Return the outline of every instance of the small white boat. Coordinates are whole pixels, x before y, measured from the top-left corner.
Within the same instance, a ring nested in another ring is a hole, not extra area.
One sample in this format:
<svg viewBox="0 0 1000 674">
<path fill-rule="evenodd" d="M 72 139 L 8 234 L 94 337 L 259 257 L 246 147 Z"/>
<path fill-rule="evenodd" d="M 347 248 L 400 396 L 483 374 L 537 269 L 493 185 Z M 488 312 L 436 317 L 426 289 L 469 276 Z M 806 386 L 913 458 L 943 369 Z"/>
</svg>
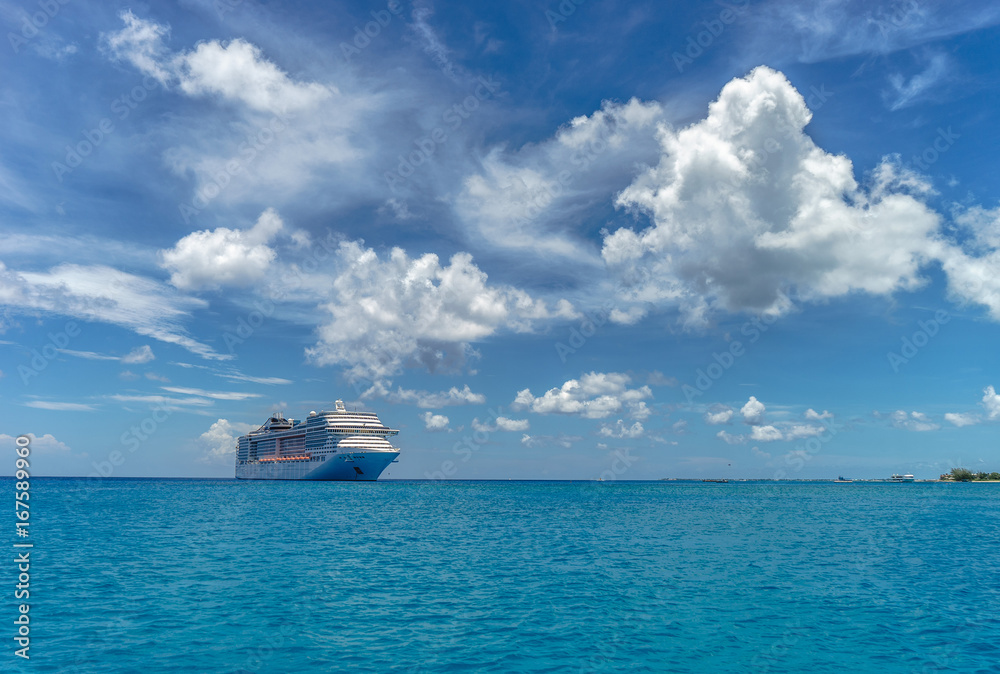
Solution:
<svg viewBox="0 0 1000 674">
<path fill-rule="evenodd" d="M 889 481 L 892 482 L 914 482 L 915 478 L 913 474 L 893 474 Z"/>
</svg>

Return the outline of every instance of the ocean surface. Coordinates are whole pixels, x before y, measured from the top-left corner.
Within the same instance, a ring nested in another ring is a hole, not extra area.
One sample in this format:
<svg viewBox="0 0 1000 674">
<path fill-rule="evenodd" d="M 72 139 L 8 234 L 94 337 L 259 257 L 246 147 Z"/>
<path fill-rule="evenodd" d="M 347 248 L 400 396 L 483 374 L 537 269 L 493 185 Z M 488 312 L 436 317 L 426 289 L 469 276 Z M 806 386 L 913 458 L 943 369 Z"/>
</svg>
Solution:
<svg viewBox="0 0 1000 674">
<path fill-rule="evenodd" d="M 537 672 L 999 672 L 1000 656 L 1000 484 L 600 482 L 419 482 L 335 483 L 33 478 L 31 484 L 31 661 L 13 657 L 15 564 L 4 564 L 3 670 L 33 672 Z M 12 480 L 3 480 L 4 493 L 13 494 Z"/>
</svg>

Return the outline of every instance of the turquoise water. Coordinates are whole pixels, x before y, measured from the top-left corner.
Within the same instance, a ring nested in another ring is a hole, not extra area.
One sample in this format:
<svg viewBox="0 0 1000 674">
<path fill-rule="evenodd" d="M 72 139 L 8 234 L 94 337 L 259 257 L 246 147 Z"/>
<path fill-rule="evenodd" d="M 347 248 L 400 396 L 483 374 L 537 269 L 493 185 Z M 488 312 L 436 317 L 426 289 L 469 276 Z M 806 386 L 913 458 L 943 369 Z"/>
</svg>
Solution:
<svg viewBox="0 0 1000 674">
<path fill-rule="evenodd" d="M 19 662 L 7 637 L 2 662 L 16 672 L 300 672 L 304 671 L 497 672 L 878 672 L 1000 672 L 1000 484 L 665 483 L 421 482 L 326 483 L 183 480 L 86 480 L 34 478 L 32 482 L 31 662 Z M 3 622 L 12 624 L 14 568 L 7 563 Z"/>
</svg>

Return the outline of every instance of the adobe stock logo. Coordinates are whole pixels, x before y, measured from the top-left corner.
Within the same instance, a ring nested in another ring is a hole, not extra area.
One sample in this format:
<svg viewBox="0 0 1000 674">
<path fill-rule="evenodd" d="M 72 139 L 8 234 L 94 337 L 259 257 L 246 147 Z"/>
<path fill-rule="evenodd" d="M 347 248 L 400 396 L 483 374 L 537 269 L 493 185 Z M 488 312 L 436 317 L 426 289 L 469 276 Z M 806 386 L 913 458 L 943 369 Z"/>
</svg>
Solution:
<svg viewBox="0 0 1000 674">
<path fill-rule="evenodd" d="M 50 342 L 44 345 L 41 350 L 35 349 L 30 350 L 32 357 L 29 364 L 31 366 L 19 365 L 17 370 L 23 383 L 26 387 L 32 377 L 37 377 L 58 355 L 60 350 L 66 348 L 72 339 L 82 334 L 79 327 L 74 321 L 70 321 L 65 324 L 63 331 L 48 334 Z"/>
<path fill-rule="evenodd" d="M 919 329 L 909 337 L 901 337 L 901 347 L 898 353 L 891 351 L 887 353 L 887 359 L 894 372 L 898 373 L 901 365 L 905 365 L 916 356 L 920 349 L 927 345 L 933 337 L 938 334 L 942 326 L 950 321 L 951 317 L 945 310 L 937 310 L 930 321 L 918 321 Z"/>
</svg>

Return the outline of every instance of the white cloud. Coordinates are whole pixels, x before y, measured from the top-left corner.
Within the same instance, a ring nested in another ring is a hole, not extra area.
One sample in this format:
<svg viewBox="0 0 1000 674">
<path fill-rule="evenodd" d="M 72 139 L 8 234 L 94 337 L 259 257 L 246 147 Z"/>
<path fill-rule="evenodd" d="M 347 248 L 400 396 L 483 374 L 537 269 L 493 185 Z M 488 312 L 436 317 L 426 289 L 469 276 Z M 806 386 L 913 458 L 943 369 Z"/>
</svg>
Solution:
<svg viewBox="0 0 1000 674">
<path fill-rule="evenodd" d="M 144 345 L 137 347 L 121 358 L 121 363 L 132 364 L 141 364 L 149 362 L 155 359 L 154 353 L 149 345 Z"/>
<path fill-rule="evenodd" d="M 214 404 L 212 400 L 201 397 L 197 397 L 177 398 L 169 396 L 142 394 L 115 394 L 108 397 L 118 402 L 127 403 L 131 402 L 158 405 L 170 410 L 177 411 L 191 406 L 196 407 L 210 406 Z"/>
<path fill-rule="evenodd" d="M 173 248 L 161 252 L 162 266 L 171 272 L 171 284 L 185 290 L 211 289 L 227 286 L 247 286 L 261 281 L 267 274 L 277 254 L 268 245 L 283 229 L 283 222 L 275 209 L 267 209 L 262 213 L 253 227 L 248 230 L 220 229 L 198 231 L 181 238 Z"/>
<path fill-rule="evenodd" d="M 758 458 L 766 459 L 770 459 L 772 455 L 770 453 L 762 451 L 758 447 L 754 446 L 751 450 L 752 455 Z"/>
<path fill-rule="evenodd" d="M 937 430 L 941 427 L 932 421 L 923 413 L 914 411 L 909 414 L 902 410 L 898 410 L 889 415 L 894 427 L 907 430 L 919 432 L 924 432 Z"/>
<path fill-rule="evenodd" d="M 123 363 L 134 363 L 139 364 L 151 361 L 155 358 L 151 349 L 147 344 L 133 349 L 128 355 L 121 357 L 108 355 L 87 351 L 81 351 L 69 349 L 57 349 L 58 352 L 68 355 L 91 360 L 100 360 L 119 361 Z"/>
<path fill-rule="evenodd" d="M 645 401 L 634 402 L 629 404 L 629 417 L 638 420 L 645 420 L 653 413 L 648 407 Z"/>
<path fill-rule="evenodd" d="M 318 330 L 319 342 L 306 353 L 319 365 L 349 365 L 348 378 L 384 379 L 401 371 L 404 366 L 422 366 L 430 370 L 459 371 L 472 351 L 471 344 L 504 329 L 522 332 L 530 330 L 534 322 L 555 317 L 544 303 L 513 287 L 489 284 L 486 274 L 477 267 L 468 253 L 455 253 L 447 265 L 442 265 L 437 255 L 427 254 L 413 259 L 401 248 L 393 248 L 387 259 L 379 259 L 375 251 L 356 242 L 341 242 L 337 252 L 337 276 L 330 282 L 332 299 L 321 307 L 331 316 Z"/>
<path fill-rule="evenodd" d="M 560 258 L 578 265 L 600 263 L 594 252 L 577 234 L 580 215 L 596 201 L 605 201 L 624 184 L 636 165 L 653 163 L 657 154 L 654 138 L 657 123 L 665 117 L 661 104 L 633 99 L 625 103 L 605 101 L 592 115 L 576 117 L 558 131 L 554 137 L 539 144 L 526 145 L 516 152 L 509 152 L 506 147 L 493 148 L 482 161 L 479 171 L 467 178 L 454 206 L 458 215 L 489 247 L 515 251 L 522 255 L 543 255 L 548 264 L 559 264 Z M 617 310 L 615 322 L 628 323 L 639 319 L 627 310 Z"/>
<path fill-rule="evenodd" d="M 70 447 L 50 434 L 45 434 L 41 436 L 37 436 L 32 433 L 26 434 L 30 441 L 29 445 L 33 453 L 37 452 L 49 454 L 62 454 L 71 452 Z M 0 446 L 4 451 L 4 455 L 9 456 L 13 456 L 13 451 L 6 450 L 13 450 L 17 445 L 16 438 L 21 436 L 13 436 L 5 434 L 0 434 Z"/>
<path fill-rule="evenodd" d="M 448 416 L 440 415 L 429 411 L 420 416 L 423 421 L 424 421 L 426 430 L 433 431 L 439 431 L 448 430 L 449 420 Z"/>
<path fill-rule="evenodd" d="M 749 48 L 759 61 L 769 57 L 772 61 L 791 58 L 810 63 L 856 55 L 883 55 L 994 25 L 1000 20 L 1000 11 L 995 7 L 973 0 L 959 0 L 947 4 L 890 0 L 859 5 L 848 5 L 834 1 L 803 3 L 796 0 L 777 0 L 753 7 L 740 22 L 748 25 L 747 33 L 754 42 Z"/>
<path fill-rule="evenodd" d="M 632 424 L 632 426 L 627 426 L 623 420 L 619 419 L 614 426 L 602 425 L 599 431 L 600 435 L 606 437 L 634 439 L 640 437 L 644 434 L 644 429 L 641 423 L 637 421 Z"/>
<path fill-rule="evenodd" d="M 821 413 L 817 412 L 811 408 L 808 408 L 804 414 L 804 417 L 808 420 L 819 421 L 821 420 L 833 418 L 834 415 L 826 410 Z"/>
<path fill-rule="evenodd" d="M 744 422 L 751 425 L 761 424 L 763 421 L 765 410 L 764 404 L 758 401 L 754 396 L 750 396 L 747 403 L 741 408 L 741 412 Z"/>
<path fill-rule="evenodd" d="M 956 224 L 969 234 L 971 238 L 967 239 L 967 243 L 973 250 L 988 251 L 1000 249 L 1000 207 L 993 209 L 984 209 L 980 205 L 967 208 L 958 208 L 954 211 L 953 218 Z"/>
<path fill-rule="evenodd" d="M 651 217 L 654 225 L 640 232 L 624 228 L 604 237 L 603 257 L 612 268 L 624 271 L 639 265 L 649 273 L 629 294 L 635 299 L 680 305 L 688 325 L 703 325 L 712 309 L 783 314 L 793 309 L 788 293 L 803 300 L 820 300 L 856 292 L 883 294 L 919 287 L 923 281 L 918 274 L 921 265 L 940 256 L 942 245 L 934 238 L 941 218 L 911 194 L 926 194 L 931 187 L 912 173 L 886 160 L 878 167 L 868 188 L 857 185 L 849 158 L 824 152 L 803 131 L 812 116 L 803 98 L 782 74 L 761 66 L 745 77 L 731 80 L 710 107 L 707 119 L 679 130 L 660 125 L 661 158 L 659 164 L 643 173 L 619 195 L 617 204 Z"/>
<path fill-rule="evenodd" d="M 896 111 L 909 106 L 920 99 L 927 91 L 947 77 L 950 65 L 950 60 L 946 53 L 941 52 L 931 56 L 925 69 L 907 81 L 903 76 L 897 73 L 890 76 L 889 81 L 893 90 L 891 94 L 887 96 L 890 110 Z"/>
<path fill-rule="evenodd" d="M 637 408 L 643 398 L 652 397 L 651 389 L 646 385 L 631 390 L 627 386 L 631 381 L 630 376 L 620 373 L 604 373 L 592 372 L 575 379 L 569 380 L 560 387 L 551 389 L 540 397 L 533 396 L 529 388 L 519 391 L 512 405 L 513 409 L 528 409 L 539 414 L 566 414 L 579 415 L 585 418 L 604 418 L 621 410 L 625 407 Z"/>
<path fill-rule="evenodd" d="M 129 10 L 126 10 L 119 15 L 126 27 L 117 32 L 102 36 L 105 45 L 112 56 L 116 60 L 129 62 L 145 75 L 152 76 L 162 84 L 166 84 L 173 76 L 169 71 L 170 65 L 163 62 L 168 58 L 162 39 L 169 34 L 169 27 L 140 19 Z"/>
<path fill-rule="evenodd" d="M 321 84 L 295 82 L 273 63 L 264 58 L 259 48 L 241 39 L 236 39 L 226 44 L 216 40 L 199 43 L 193 51 L 182 54 L 174 61 L 181 90 L 192 96 L 215 94 L 230 100 L 241 101 L 253 109 L 277 114 L 310 107 L 323 100 L 331 97 L 336 92 Z"/>
<path fill-rule="evenodd" d="M 728 444 L 741 444 L 746 441 L 746 437 L 742 435 L 733 435 L 724 430 L 717 432 L 716 436 L 724 441 Z"/>
<path fill-rule="evenodd" d="M 803 425 L 799 424 L 794 424 L 790 426 L 782 429 L 783 439 L 789 441 L 822 435 L 826 429 L 822 426 Z"/>
<path fill-rule="evenodd" d="M 948 291 L 951 298 L 961 303 L 972 303 L 981 305 L 986 307 L 991 318 L 1000 322 L 1000 249 L 976 257 L 954 248 L 949 248 L 945 253 L 942 260 L 942 266 L 948 277 Z"/>
<path fill-rule="evenodd" d="M 200 396 L 217 400 L 242 400 L 261 397 L 261 394 L 238 392 L 207 391 L 202 389 L 195 388 L 173 387 L 160 387 L 166 391 L 182 395 Z"/>
<path fill-rule="evenodd" d="M 752 427 L 749 435 L 733 435 L 721 430 L 716 436 L 730 444 L 741 444 L 750 441 L 759 442 L 792 441 L 822 435 L 826 429 L 822 426 L 784 422 L 775 424 L 763 424 L 764 418 L 765 406 L 752 396 L 741 411 L 745 422 Z M 816 417 L 824 417 L 811 410 Z M 812 418 L 808 413 L 806 418 Z"/>
<path fill-rule="evenodd" d="M 556 446 L 565 449 L 571 449 L 574 444 L 582 439 L 580 436 L 575 436 L 563 434 L 552 436 L 548 435 L 534 436 L 524 434 L 521 440 L 521 444 L 527 447 Z"/>
<path fill-rule="evenodd" d="M 362 399 L 380 398 L 394 404 L 412 404 L 422 408 L 432 408 L 470 404 L 481 404 L 487 401 L 483 394 L 473 392 L 467 384 L 461 389 L 452 386 L 448 391 L 434 392 L 406 389 L 398 387 L 394 392 L 385 385 L 392 382 L 376 382 L 361 395 Z"/>
<path fill-rule="evenodd" d="M 944 416 L 945 420 L 958 427 L 962 427 L 966 426 L 975 425 L 980 422 L 979 415 L 963 413 L 946 413 Z"/>
<path fill-rule="evenodd" d="M 985 410 L 988 419 L 993 420 L 1000 419 L 1000 396 L 992 385 L 985 387 L 983 398 L 981 403 Z"/>
<path fill-rule="evenodd" d="M 528 430 L 530 424 L 527 419 L 513 419 L 501 416 L 496 418 L 496 425 L 498 430 L 507 431 L 523 431 Z"/>
<path fill-rule="evenodd" d="M 95 352 L 71 350 L 72 349 L 58 349 L 59 354 L 60 353 L 90 360 L 109 360 L 116 361 L 120 360 L 119 357 L 100 354 Z"/>
<path fill-rule="evenodd" d="M 204 301 L 180 295 L 173 289 L 154 280 L 120 271 L 104 265 L 85 266 L 72 264 L 63 264 L 44 272 L 18 272 L 7 269 L 0 261 L 0 302 L 13 310 L 38 311 L 121 326 L 144 336 L 180 346 L 204 358 L 223 360 L 231 357 L 216 353 L 212 348 L 191 338 L 180 325 L 193 309 L 207 306 Z M 78 355 L 91 352 L 74 352 Z"/>
<path fill-rule="evenodd" d="M 218 419 L 208 430 L 200 435 L 199 441 L 206 451 L 198 460 L 202 463 L 225 464 L 235 462 L 236 451 L 235 446 L 238 437 L 256 429 L 256 425 L 237 422 L 231 422 L 225 419 Z"/>
<path fill-rule="evenodd" d="M 278 114 L 310 107 L 337 92 L 321 84 L 295 82 L 275 64 L 264 58 L 259 48 L 239 38 L 227 43 L 214 40 L 199 43 L 192 52 L 171 53 L 163 44 L 163 38 L 169 35 L 169 27 L 136 17 L 129 9 L 120 14 L 125 26 L 122 30 L 103 36 L 105 46 L 115 59 L 132 63 L 140 72 L 153 77 L 163 84 L 176 83 L 184 93 L 191 96 L 216 95 L 224 99 L 242 102 L 252 109 Z"/>
<path fill-rule="evenodd" d="M 268 385 L 286 385 L 294 382 L 288 379 L 277 377 L 258 377 L 245 375 L 241 373 L 216 373 L 217 376 L 235 381 L 242 381 L 252 383 Z"/>
<path fill-rule="evenodd" d="M 528 430 L 530 425 L 528 419 L 519 420 L 500 416 L 495 419 L 494 425 L 480 422 L 478 419 L 473 419 L 472 426 L 474 430 L 488 433 L 499 431 L 503 431 L 522 432 Z"/>
<path fill-rule="evenodd" d="M 1000 395 L 991 384 L 983 389 L 983 396 L 980 402 L 983 411 L 982 415 L 975 413 L 946 413 L 944 416 L 945 420 L 958 427 L 974 425 L 987 421 L 995 421 L 1000 420 Z"/>
<path fill-rule="evenodd" d="M 725 408 L 715 412 L 710 411 L 706 413 L 704 418 L 706 423 L 710 425 L 720 425 L 729 423 L 734 414 L 734 410 L 726 406 Z"/>
<path fill-rule="evenodd" d="M 97 409 L 92 405 L 88 404 L 64 402 L 57 402 L 35 400 L 24 403 L 25 406 L 40 409 L 56 411 L 94 411 Z"/>
<path fill-rule="evenodd" d="M 760 442 L 770 442 L 785 439 L 781 431 L 772 425 L 758 425 L 753 427 L 750 437 L 752 440 Z"/>
</svg>

